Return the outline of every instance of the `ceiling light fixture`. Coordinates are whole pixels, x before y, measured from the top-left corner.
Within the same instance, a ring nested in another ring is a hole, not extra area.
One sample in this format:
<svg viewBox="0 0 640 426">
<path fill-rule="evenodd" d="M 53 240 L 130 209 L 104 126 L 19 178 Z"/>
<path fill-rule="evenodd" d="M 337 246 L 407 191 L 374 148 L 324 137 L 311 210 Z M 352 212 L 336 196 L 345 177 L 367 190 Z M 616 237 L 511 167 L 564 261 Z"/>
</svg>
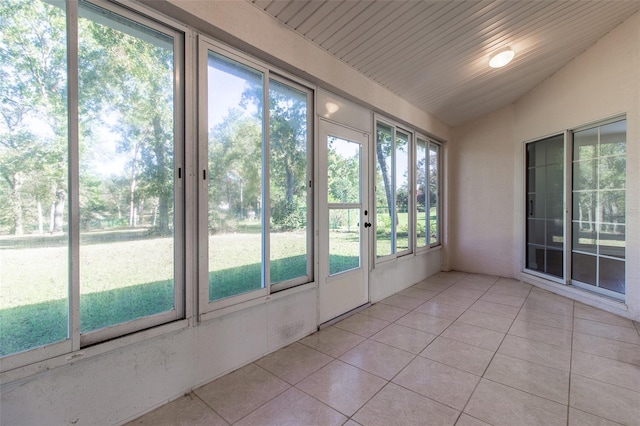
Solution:
<svg viewBox="0 0 640 426">
<path fill-rule="evenodd" d="M 489 62 L 489 66 L 493 68 L 499 68 L 504 66 L 508 64 L 514 58 L 515 52 L 509 47 L 505 47 L 507 48 L 502 49 L 491 55 Z"/>
</svg>

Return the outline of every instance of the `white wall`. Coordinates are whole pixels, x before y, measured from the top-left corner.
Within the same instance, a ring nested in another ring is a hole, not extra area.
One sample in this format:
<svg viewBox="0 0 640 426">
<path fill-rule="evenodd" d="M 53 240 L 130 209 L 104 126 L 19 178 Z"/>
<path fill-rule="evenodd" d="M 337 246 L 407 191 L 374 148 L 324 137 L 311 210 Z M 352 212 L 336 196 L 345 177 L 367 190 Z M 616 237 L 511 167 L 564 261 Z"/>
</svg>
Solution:
<svg viewBox="0 0 640 426">
<path fill-rule="evenodd" d="M 158 336 L 140 337 L 154 332 L 145 332 L 14 370 L 1 374 L 0 425 L 117 424 L 130 420 L 203 384 L 315 331 L 317 326 L 317 287 L 302 290 L 294 289 L 279 293 L 260 304 L 193 326 L 193 318 L 184 322 L 184 327 Z M 407 123 L 442 140 L 448 140 L 449 130 L 447 126 L 376 84 L 308 42 L 244 1 L 154 1 L 146 3 L 206 33 L 369 108 L 369 116 L 374 111 Z M 370 273 L 370 299 L 375 302 L 440 270 L 440 249 L 393 261 Z"/>
<path fill-rule="evenodd" d="M 581 291 L 539 281 L 535 282 L 552 290 L 637 320 L 640 314 L 640 14 L 635 14 L 554 75 L 512 105 L 452 131 L 450 175 L 451 213 L 451 249 L 449 254 L 453 269 L 511 276 L 521 278 L 524 241 L 523 222 L 523 181 L 524 175 L 523 142 L 621 114 L 627 114 L 627 235 L 626 304 L 609 302 Z"/>
</svg>

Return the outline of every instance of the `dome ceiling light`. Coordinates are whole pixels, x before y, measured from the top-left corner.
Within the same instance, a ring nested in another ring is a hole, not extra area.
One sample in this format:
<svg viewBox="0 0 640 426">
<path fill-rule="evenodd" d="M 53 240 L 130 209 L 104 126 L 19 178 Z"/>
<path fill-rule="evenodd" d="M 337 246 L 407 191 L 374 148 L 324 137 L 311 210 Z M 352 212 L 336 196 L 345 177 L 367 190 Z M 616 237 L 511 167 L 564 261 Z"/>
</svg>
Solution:
<svg viewBox="0 0 640 426">
<path fill-rule="evenodd" d="M 500 50 L 490 56 L 489 66 L 493 68 L 500 68 L 506 65 L 511 62 L 515 55 L 515 52 L 509 47 Z"/>
</svg>

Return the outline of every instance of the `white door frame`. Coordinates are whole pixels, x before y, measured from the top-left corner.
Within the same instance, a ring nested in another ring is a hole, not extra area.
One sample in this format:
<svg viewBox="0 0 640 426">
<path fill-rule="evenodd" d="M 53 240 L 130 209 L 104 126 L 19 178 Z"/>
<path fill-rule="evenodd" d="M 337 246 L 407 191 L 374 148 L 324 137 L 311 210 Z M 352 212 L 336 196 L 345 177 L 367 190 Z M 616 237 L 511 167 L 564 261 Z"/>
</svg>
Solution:
<svg viewBox="0 0 640 426">
<path fill-rule="evenodd" d="M 319 323 L 321 324 L 360 306 L 369 302 L 368 274 L 369 270 L 369 252 L 372 216 L 368 203 L 369 193 L 368 187 L 369 145 L 370 134 L 321 119 L 319 126 L 319 265 Z M 328 203 L 328 180 L 327 171 L 328 161 L 327 140 L 331 136 L 360 144 L 360 200 L 356 203 Z M 330 263 L 329 251 L 330 247 L 329 211 L 333 209 L 355 209 L 359 210 L 358 222 L 360 242 L 360 263 L 358 267 L 331 275 L 329 271 Z"/>
</svg>

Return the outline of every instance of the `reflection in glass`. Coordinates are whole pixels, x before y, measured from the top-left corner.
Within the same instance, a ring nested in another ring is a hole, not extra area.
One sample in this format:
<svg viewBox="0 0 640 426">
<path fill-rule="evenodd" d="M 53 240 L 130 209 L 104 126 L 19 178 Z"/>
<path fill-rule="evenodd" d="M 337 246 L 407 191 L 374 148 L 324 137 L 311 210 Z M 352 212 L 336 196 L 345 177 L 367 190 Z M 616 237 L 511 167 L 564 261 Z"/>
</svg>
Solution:
<svg viewBox="0 0 640 426">
<path fill-rule="evenodd" d="M 347 203 L 360 204 L 360 181 L 361 147 L 359 143 L 354 142 L 334 137 L 329 137 L 327 141 L 328 165 L 327 164 L 328 184 L 328 203 Z"/>
<path fill-rule="evenodd" d="M 597 127 L 582 131 L 573 133 L 573 161 L 588 160 L 595 158 L 597 155 L 598 131 Z"/>
<path fill-rule="evenodd" d="M 564 135 L 560 135 L 527 144 L 527 178 L 526 213 L 527 217 L 526 226 L 527 249 L 526 268 L 563 278 L 564 272 L 563 255 L 558 256 L 558 250 L 564 247 Z"/>
<path fill-rule="evenodd" d="M 395 157 L 395 190 L 396 212 L 394 220 L 395 238 L 395 252 L 403 251 L 409 248 L 408 222 L 409 202 L 409 135 L 397 130 L 396 134 Z"/>
<path fill-rule="evenodd" d="M 430 243 L 433 244 L 438 242 L 440 237 L 439 220 L 439 155 L 440 149 L 439 145 L 430 142 L 429 147 L 429 233 Z"/>
<path fill-rule="evenodd" d="M 426 211 L 428 193 L 429 189 L 427 167 L 428 167 L 427 154 L 427 148 L 428 142 L 418 138 L 416 144 L 416 215 L 417 219 L 416 238 L 417 247 L 426 247 L 429 243 L 427 239 L 428 221 L 429 216 Z"/>
<path fill-rule="evenodd" d="M 270 280 L 272 284 L 308 275 L 308 240 L 307 226 L 308 220 L 307 197 L 308 119 L 307 93 L 295 89 L 272 79 L 269 86 L 269 137 L 270 175 L 271 221 L 269 245 L 270 249 Z M 249 212 L 243 212 L 247 217 Z"/>
<path fill-rule="evenodd" d="M 596 267 L 597 257 L 593 255 L 580 254 L 574 252 L 572 258 L 572 279 L 587 284 L 596 285 Z"/>
<path fill-rule="evenodd" d="M 600 262 L 599 267 L 600 273 L 599 286 L 608 290 L 624 294 L 625 290 L 625 262 L 623 261 L 610 259 L 601 257 L 599 260 Z"/>
<path fill-rule="evenodd" d="M 0 14 L 2 21 L 0 40 L 0 68 L 3 74 L 0 89 L 3 119 L 0 123 L 0 285 L 0 356 L 50 344 L 68 338 L 69 251 L 68 206 L 68 151 L 66 91 L 67 83 L 67 46 L 64 1 L 17 0 L 0 2 Z"/>
<path fill-rule="evenodd" d="M 350 209 L 330 208 L 329 211 L 329 274 L 333 275 L 360 267 L 360 209 Z"/>
<path fill-rule="evenodd" d="M 625 230 L 626 144 L 626 119 L 574 133 L 573 194 L 573 243 L 574 269 L 571 276 L 574 280 L 621 294 L 625 293 L 624 265 L 626 242 Z M 586 257 L 576 251 L 594 254 Z"/>
<path fill-rule="evenodd" d="M 263 222 L 262 177 L 263 135 L 263 73 L 215 53 L 208 52 L 208 193 L 209 300 L 212 301 L 263 288 L 261 271 Z"/>
<path fill-rule="evenodd" d="M 393 142 L 393 129 L 385 124 L 378 122 L 376 130 L 376 167 L 375 188 L 376 210 L 376 257 L 382 257 L 392 254 L 394 249 L 392 242 L 392 230 L 393 218 L 395 214 L 392 174 L 393 166 L 392 162 Z"/>
<path fill-rule="evenodd" d="M 80 3 L 78 52 L 79 68 L 80 152 L 80 329 L 85 332 L 174 309 L 174 184 L 173 179 L 174 149 L 174 62 L 173 39 L 144 26 L 88 4 Z"/>
</svg>

